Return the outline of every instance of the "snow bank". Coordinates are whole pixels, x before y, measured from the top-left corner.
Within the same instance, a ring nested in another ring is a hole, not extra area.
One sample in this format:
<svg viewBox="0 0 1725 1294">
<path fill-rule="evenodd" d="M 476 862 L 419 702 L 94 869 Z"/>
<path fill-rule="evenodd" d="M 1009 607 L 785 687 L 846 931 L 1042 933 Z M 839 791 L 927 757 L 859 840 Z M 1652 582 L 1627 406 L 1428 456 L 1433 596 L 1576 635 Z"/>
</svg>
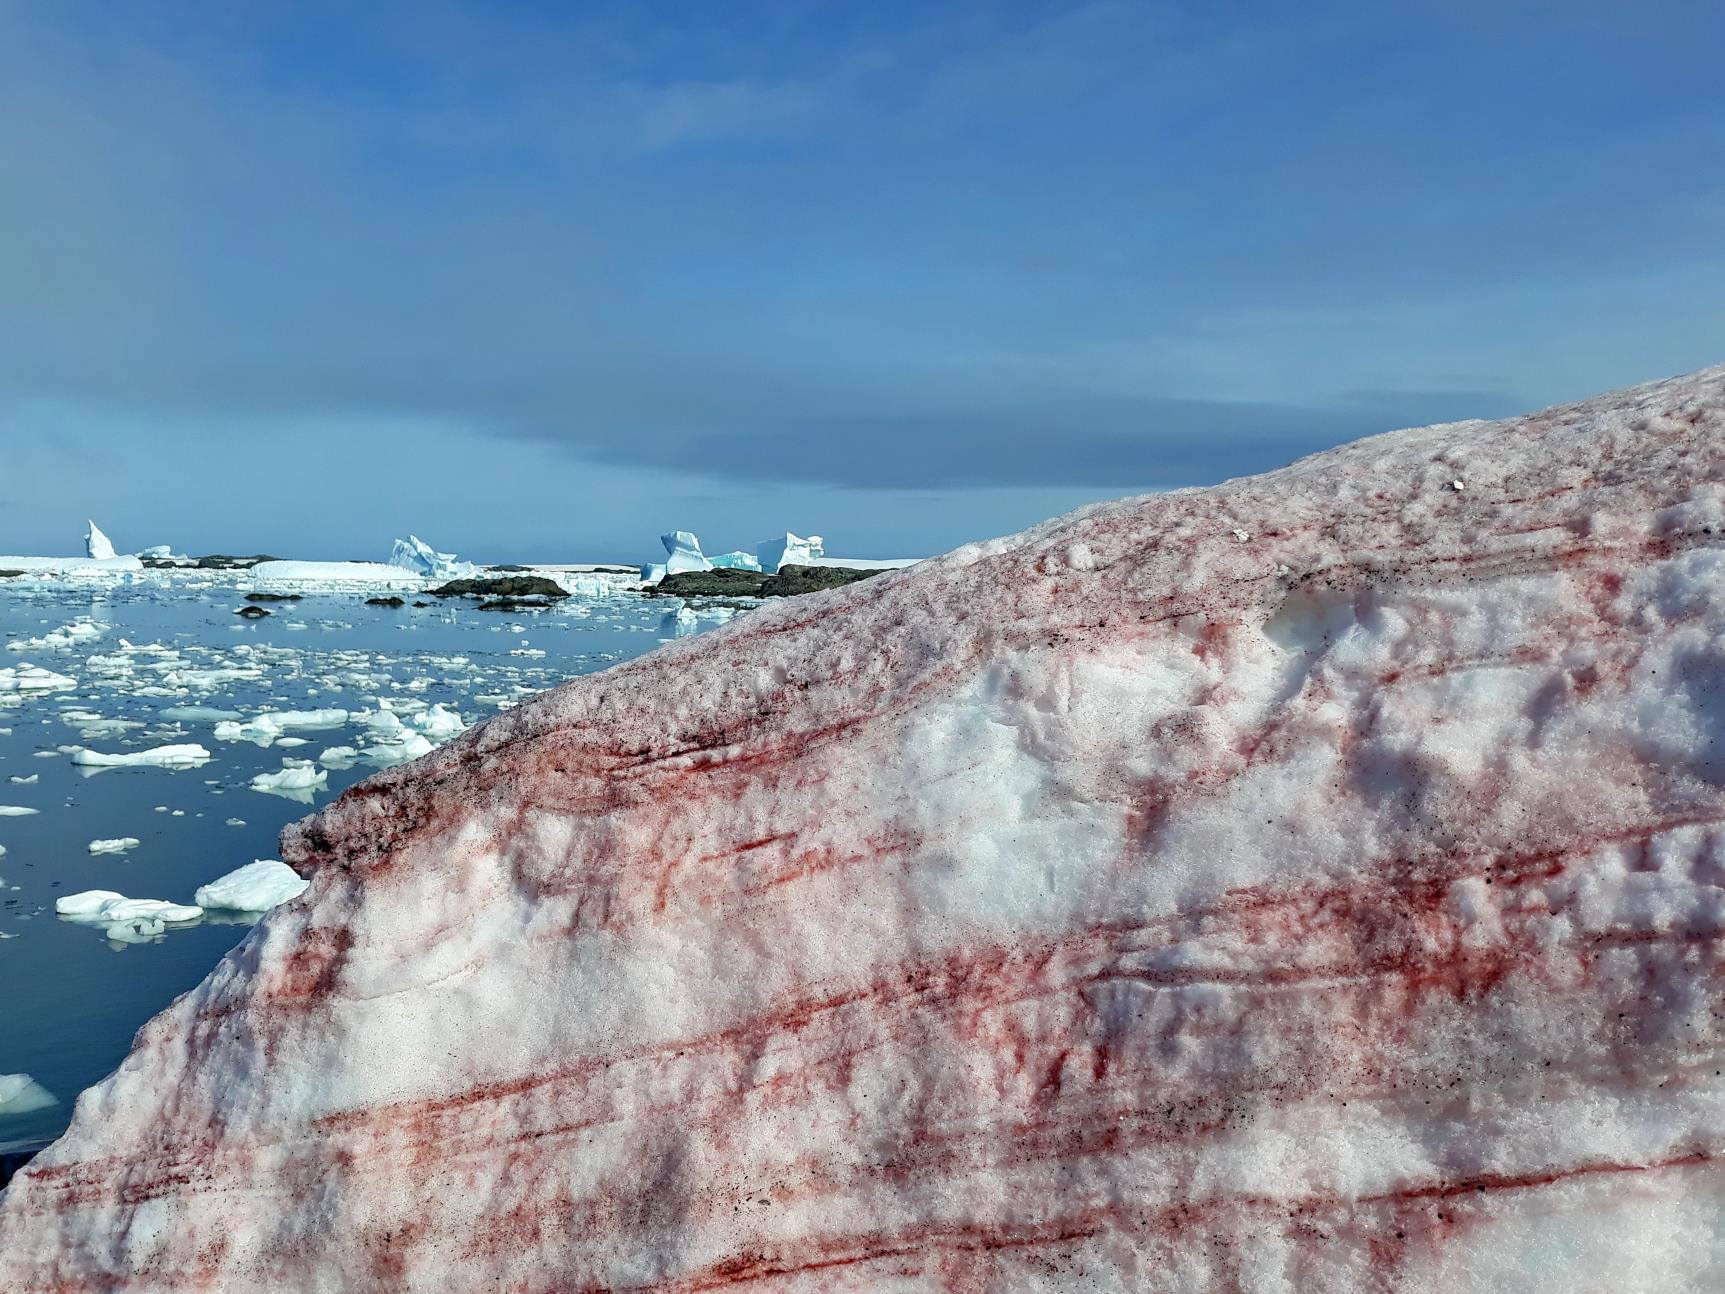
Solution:
<svg viewBox="0 0 1725 1294">
<path fill-rule="evenodd" d="M 1108 504 L 831 592 L 786 600 L 519 705 L 412 766 L 379 773 L 283 836 L 283 858 L 312 885 L 141 1032 L 127 1062 L 79 1101 L 71 1129 L 0 1196 L 0 1289 L 255 1289 L 1702 1291 L 1725 1281 L 1725 755 L 1725 368 L 1502 424 L 1468 423 L 1374 438 L 1254 479 Z"/>
<path fill-rule="evenodd" d="M 269 910 L 300 895 L 309 884 L 280 860 L 259 860 L 230 872 L 198 889 L 195 896 L 196 905 L 204 909 L 260 912 Z"/>
</svg>

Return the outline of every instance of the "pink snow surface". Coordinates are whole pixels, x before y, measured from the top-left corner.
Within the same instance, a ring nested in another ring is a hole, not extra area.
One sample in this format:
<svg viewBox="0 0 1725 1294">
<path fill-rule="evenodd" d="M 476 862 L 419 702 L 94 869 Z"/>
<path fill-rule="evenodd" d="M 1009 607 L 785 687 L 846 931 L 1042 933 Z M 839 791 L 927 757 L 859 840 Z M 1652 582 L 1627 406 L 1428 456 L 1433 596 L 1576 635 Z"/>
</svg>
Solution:
<svg viewBox="0 0 1725 1294">
<path fill-rule="evenodd" d="M 526 703 L 414 764 L 378 775 L 286 834 L 285 855 L 312 883 L 143 1031 L 120 1071 L 81 1099 L 71 1131 L 18 1178 L 0 1203 L 0 1287 L 8 1291 L 936 1291 L 1719 1290 L 1725 1277 L 1725 367 L 1521 419 L 1391 433 L 1224 486 L 1110 503 L 833 593 L 789 600 Z"/>
</svg>

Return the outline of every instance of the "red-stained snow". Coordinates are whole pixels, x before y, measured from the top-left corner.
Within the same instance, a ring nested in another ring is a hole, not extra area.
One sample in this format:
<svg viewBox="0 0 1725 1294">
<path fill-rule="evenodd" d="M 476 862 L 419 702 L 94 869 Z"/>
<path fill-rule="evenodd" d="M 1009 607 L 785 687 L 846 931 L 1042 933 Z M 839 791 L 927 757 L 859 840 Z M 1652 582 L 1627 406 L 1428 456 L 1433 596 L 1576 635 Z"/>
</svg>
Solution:
<svg viewBox="0 0 1725 1294">
<path fill-rule="evenodd" d="M 379 775 L 287 834 L 284 854 L 313 884 L 148 1027 L 118 1074 L 83 1097 L 71 1131 L 0 1198 L 0 1288 L 9 1291 L 924 1291 L 1702 1290 L 1725 1288 L 1725 368 L 1521 419 L 1392 433 L 1222 487 L 1111 503 L 837 592 L 788 601 L 527 703 L 417 763 Z"/>
</svg>

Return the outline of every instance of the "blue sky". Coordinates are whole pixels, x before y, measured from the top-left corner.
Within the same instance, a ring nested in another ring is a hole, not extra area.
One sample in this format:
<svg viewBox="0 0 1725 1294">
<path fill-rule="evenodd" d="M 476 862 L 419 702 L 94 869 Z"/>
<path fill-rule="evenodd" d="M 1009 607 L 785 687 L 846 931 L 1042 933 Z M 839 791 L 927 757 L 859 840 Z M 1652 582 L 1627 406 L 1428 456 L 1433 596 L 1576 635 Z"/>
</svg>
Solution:
<svg viewBox="0 0 1725 1294">
<path fill-rule="evenodd" d="M 378 557 L 405 530 L 479 558 L 644 557 L 668 527 L 695 528 L 715 550 L 811 528 L 847 554 L 916 554 L 1012 530 L 1090 499 L 1224 479 L 1391 426 L 1515 412 L 1725 360 L 1725 96 L 1717 68 L 1725 11 L 1718 3 L 1088 3 L 947 4 L 209 3 L 0 0 L 0 551 L 70 551 L 88 514 L 130 547 Z"/>
</svg>

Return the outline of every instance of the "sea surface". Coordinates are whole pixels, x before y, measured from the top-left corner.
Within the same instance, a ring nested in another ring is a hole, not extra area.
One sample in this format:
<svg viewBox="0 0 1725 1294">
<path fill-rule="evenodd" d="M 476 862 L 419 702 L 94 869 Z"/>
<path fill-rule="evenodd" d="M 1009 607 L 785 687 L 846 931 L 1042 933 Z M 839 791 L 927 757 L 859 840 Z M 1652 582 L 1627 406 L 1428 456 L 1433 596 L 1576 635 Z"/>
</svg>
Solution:
<svg viewBox="0 0 1725 1294">
<path fill-rule="evenodd" d="M 395 608 L 364 606 L 364 592 L 312 596 L 270 604 L 267 619 L 241 619 L 243 584 L 203 581 L 141 583 L 88 593 L 0 585 L 0 670 L 28 662 L 76 681 L 72 688 L 35 694 L 0 693 L 0 805 L 38 811 L 0 817 L 0 1075 L 29 1074 L 55 1101 L 34 1109 L 0 1109 L 0 1151 L 39 1144 L 63 1131 L 78 1093 L 118 1065 L 140 1025 L 204 976 L 256 920 L 214 913 L 132 943 L 55 914 L 55 899 L 92 888 L 189 904 L 197 887 L 252 860 L 276 858 L 278 831 L 371 773 L 388 754 L 328 772 L 328 786 L 289 797 L 251 789 L 251 778 L 340 745 L 363 750 L 376 743 L 376 729 L 357 718 L 329 728 L 291 732 L 289 744 L 216 739 L 214 718 L 184 716 L 190 706 L 250 717 L 263 712 L 343 709 L 370 717 L 391 705 L 406 718 L 441 703 L 470 724 L 573 676 L 593 672 L 719 622 L 726 610 L 696 615 L 676 602 L 619 591 L 604 597 L 576 597 L 538 613 L 480 612 L 469 599 Z M 213 756 L 198 768 L 87 769 L 72 763 L 71 747 L 122 753 L 184 742 L 202 744 Z M 91 841 L 131 837 L 140 843 L 120 853 L 91 853 Z M 53 642 L 54 631 L 85 620 L 100 628 L 76 630 L 70 643 Z"/>
</svg>

